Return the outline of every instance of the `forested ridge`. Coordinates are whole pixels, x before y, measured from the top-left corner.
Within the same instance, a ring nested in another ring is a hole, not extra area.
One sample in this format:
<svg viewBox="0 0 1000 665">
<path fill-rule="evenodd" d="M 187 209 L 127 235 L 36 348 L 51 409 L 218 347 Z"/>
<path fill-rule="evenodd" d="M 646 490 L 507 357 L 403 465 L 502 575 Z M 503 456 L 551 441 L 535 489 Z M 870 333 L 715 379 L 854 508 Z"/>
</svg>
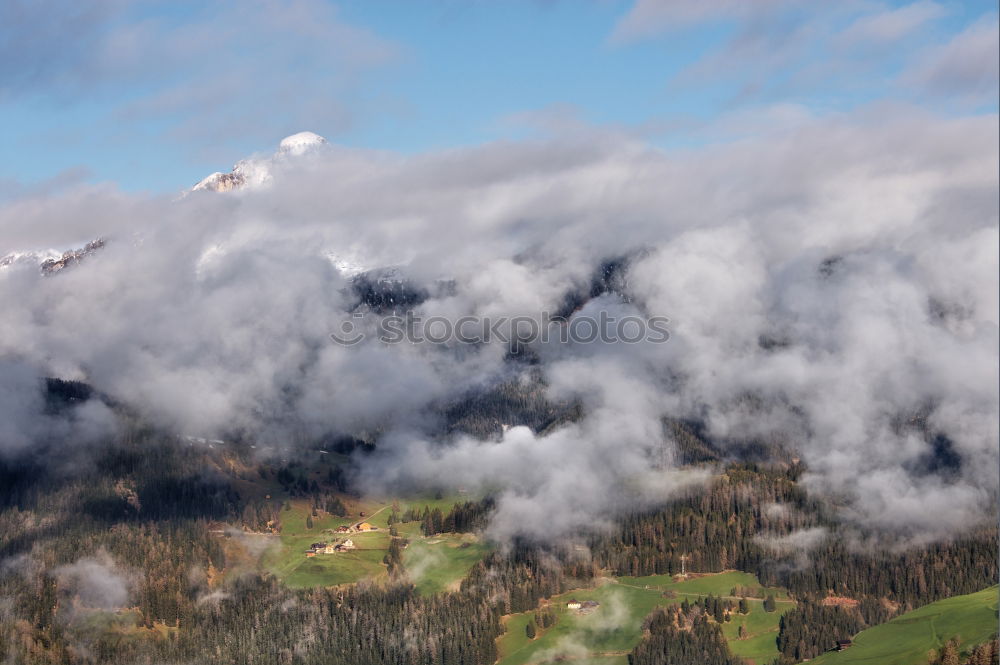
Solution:
<svg viewBox="0 0 1000 665">
<path fill-rule="evenodd" d="M 738 464 L 729 467 L 714 483 L 655 511 L 626 516 L 619 531 L 593 539 L 592 550 L 595 562 L 619 575 L 675 574 L 681 570 L 681 555 L 686 556 L 688 569 L 710 573 L 732 568 L 756 574 L 763 585 L 786 587 L 800 603 L 782 618 L 778 647 L 789 663 L 813 657 L 863 629 L 930 602 L 955 595 L 971 593 L 997 583 L 997 528 L 986 524 L 957 539 L 901 549 L 873 544 L 851 546 L 848 540 L 863 535 L 840 526 L 823 503 L 810 498 L 795 481 L 802 470 L 794 465 L 765 466 Z M 811 548 L 782 553 L 773 542 L 795 531 L 823 528 L 823 534 Z M 822 598 L 843 596 L 853 601 L 843 606 L 822 606 Z"/>
</svg>

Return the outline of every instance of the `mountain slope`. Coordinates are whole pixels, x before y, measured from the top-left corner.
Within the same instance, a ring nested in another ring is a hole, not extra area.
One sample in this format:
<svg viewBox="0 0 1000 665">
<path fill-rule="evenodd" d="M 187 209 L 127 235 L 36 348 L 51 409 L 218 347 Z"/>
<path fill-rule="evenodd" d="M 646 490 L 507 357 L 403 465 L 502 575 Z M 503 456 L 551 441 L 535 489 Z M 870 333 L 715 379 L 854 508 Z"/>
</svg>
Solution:
<svg viewBox="0 0 1000 665">
<path fill-rule="evenodd" d="M 938 601 L 902 615 L 886 623 L 863 631 L 856 636 L 853 646 L 843 651 L 824 654 L 812 662 L 823 665 L 846 665 L 854 663 L 877 663 L 881 665 L 926 665 L 928 651 L 941 648 L 951 637 L 960 636 L 963 651 L 997 635 L 998 586 L 994 586 L 977 593 L 953 597 Z"/>
</svg>

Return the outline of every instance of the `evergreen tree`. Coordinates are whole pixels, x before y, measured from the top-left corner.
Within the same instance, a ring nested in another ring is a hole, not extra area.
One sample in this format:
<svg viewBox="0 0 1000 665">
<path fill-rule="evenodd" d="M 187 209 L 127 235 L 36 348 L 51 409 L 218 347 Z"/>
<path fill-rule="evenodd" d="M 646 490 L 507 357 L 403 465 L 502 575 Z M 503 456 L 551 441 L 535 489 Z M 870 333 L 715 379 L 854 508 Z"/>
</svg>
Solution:
<svg viewBox="0 0 1000 665">
<path fill-rule="evenodd" d="M 330 498 L 326 501 L 325 508 L 326 512 L 332 515 L 343 517 L 347 516 L 348 512 L 347 508 L 339 498 L 334 496 Z"/>
</svg>

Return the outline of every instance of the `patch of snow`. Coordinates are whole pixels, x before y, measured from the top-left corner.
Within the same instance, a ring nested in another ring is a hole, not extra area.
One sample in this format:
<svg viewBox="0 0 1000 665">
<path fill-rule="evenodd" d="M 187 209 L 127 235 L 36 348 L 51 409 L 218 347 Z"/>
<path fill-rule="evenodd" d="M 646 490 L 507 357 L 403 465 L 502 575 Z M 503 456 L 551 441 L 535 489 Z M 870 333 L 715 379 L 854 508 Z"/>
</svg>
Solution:
<svg viewBox="0 0 1000 665">
<path fill-rule="evenodd" d="M 376 269 L 367 271 L 366 277 L 377 283 L 388 283 L 397 282 L 405 280 L 405 275 L 399 266 L 387 266 Z"/>
<path fill-rule="evenodd" d="M 0 270 L 4 270 L 15 265 L 33 265 L 40 268 L 45 272 L 47 264 L 59 264 L 56 271 L 64 266 L 59 263 L 73 259 L 79 259 L 103 247 L 104 243 L 101 239 L 87 243 L 83 248 L 76 250 L 69 250 L 64 252 L 53 249 L 29 250 L 13 251 L 4 256 L 0 256 Z"/>
<path fill-rule="evenodd" d="M 204 190 L 215 191 L 217 188 L 220 181 L 225 178 L 227 174 L 223 174 L 222 172 L 214 172 L 197 183 L 192 189 L 192 191 L 199 191 Z"/>
<path fill-rule="evenodd" d="M 6 269 L 16 264 L 29 263 L 39 265 L 47 260 L 57 260 L 62 257 L 62 253 L 53 249 L 46 250 L 13 251 L 4 256 L 0 257 L 0 269 Z"/>
<path fill-rule="evenodd" d="M 327 251 L 324 255 L 344 277 L 351 278 L 363 273 L 367 272 L 370 268 L 362 263 L 356 256 L 347 256 L 331 251 Z"/>
<path fill-rule="evenodd" d="M 324 145 L 328 143 L 324 137 L 309 131 L 304 131 L 289 136 L 285 138 L 280 142 L 278 152 L 280 154 L 300 155 L 314 148 Z"/>
<path fill-rule="evenodd" d="M 269 183 L 272 179 L 270 164 L 271 160 L 260 160 L 248 159 L 239 161 L 233 168 L 233 173 L 239 175 L 242 180 L 242 187 L 253 188 L 259 188 Z"/>
</svg>

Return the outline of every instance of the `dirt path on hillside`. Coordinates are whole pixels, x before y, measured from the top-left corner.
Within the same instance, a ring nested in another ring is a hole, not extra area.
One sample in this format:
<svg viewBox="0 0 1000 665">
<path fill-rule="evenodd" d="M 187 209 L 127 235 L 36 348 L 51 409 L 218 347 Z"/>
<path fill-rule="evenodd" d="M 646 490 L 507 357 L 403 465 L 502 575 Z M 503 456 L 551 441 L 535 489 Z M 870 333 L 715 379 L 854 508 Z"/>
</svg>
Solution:
<svg viewBox="0 0 1000 665">
<path fill-rule="evenodd" d="M 355 527 L 359 524 L 369 521 L 376 515 L 388 508 L 388 506 L 384 506 L 369 515 L 364 517 L 359 521 L 353 524 Z"/>
</svg>

